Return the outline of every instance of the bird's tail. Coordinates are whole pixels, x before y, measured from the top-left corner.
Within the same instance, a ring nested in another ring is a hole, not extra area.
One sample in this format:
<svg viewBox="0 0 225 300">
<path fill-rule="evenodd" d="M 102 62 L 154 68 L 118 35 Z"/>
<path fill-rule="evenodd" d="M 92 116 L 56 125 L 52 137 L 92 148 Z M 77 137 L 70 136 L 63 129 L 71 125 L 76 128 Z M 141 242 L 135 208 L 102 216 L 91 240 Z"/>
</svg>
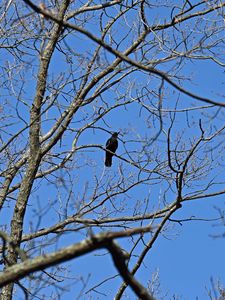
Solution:
<svg viewBox="0 0 225 300">
<path fill-rule="evenodd" d="M 112 157 L 113 156 L 109 155 L 109 153 L 106 153 L 105 164 L 106 167 L 111 167 L 112 163 Z"/>
</svg>

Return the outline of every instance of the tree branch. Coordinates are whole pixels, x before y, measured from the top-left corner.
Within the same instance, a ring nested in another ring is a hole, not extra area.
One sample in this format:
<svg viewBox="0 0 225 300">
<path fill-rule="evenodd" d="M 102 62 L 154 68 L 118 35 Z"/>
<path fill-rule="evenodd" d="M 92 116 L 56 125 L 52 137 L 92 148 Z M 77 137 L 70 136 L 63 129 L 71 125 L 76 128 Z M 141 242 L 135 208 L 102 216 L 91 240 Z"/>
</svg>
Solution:
<svg viewBox="0 0 225 300">
<path fill-rule="evenodd" d="M 46 10 L 44 10 L 39 7 L 35 5 L 29 0 L 22 0 L 27 4 L 36 12 L 45 16 L 51 19 L 55 22 L 67 28 L 73 29 L 88 37 L 93 41 L 100 45 L 114 55 L 124 61 L 131 65 L 136 67 L 139 69 L 156 75 L 163 79 L 172 86 L 180 92 L 192 98 L 208 103 L 223 107 L 225 107 L 225 103 L 221 102 L 218 102 L 208 98 L 200 96 L 189 91 L 180 86 L 169 78 L 167 74 L 152 67 L 144 65 L 133 60 L 119 51 L 113 48 L 108 44 L 107 44 L 101 39 L 97 37 L 90 32 L 83 28 L 65 21 L 59 19 Z M 170 27 L 173 23 L 173 25 L 189 19 L 192 16 L 188 16 L 183 18 L 184 19 L 179 18 L 165 28 Z M 225 3 L 215 8 L 220 8 L 225 5 Z M 212 9 L 211 9 L 204 13 L 212 12 Z M 194 16 L 198 16 L 200 14 L 195 13 Z M 152 32 L 152 27 L 151 29 L 149 32 Z"/>
</svg>

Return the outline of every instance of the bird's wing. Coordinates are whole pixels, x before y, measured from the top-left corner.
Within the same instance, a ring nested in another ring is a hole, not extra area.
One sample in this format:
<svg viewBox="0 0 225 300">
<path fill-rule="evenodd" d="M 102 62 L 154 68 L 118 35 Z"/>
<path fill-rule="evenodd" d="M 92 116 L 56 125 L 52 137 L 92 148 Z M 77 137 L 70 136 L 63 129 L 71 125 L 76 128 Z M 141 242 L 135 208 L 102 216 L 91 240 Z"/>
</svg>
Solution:
<svg viewBox="0 0 225 300">
<path fill-rule="evenodd" d="M 109 138 L 106 143 L 106 148 L 110 146 L 111 142 L 111 138 Z"/>
</svg>

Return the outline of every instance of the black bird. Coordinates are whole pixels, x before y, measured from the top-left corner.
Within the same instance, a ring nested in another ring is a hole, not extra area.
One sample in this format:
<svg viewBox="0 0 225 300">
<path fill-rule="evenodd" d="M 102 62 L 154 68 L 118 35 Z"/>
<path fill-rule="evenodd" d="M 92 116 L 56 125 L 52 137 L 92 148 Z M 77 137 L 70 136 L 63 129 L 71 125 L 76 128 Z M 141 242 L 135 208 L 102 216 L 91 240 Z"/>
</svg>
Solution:
<svg viewBox="0 0 225 300">
<path fill-rule="evenodd" d="M 108 139 L 106 143 L 106 149 L 110 150 L 110 151 L 114 153 L 111 153 L 107 151 L 106 150 L 105 165 L 107 167 L 111 167 L 112 163 L 112 158 L 118 147 L 118 142 L 117 137 L 119 133 L 120 132 L 114 132 L 111 137 L 111 138 Z"/>
</svg>

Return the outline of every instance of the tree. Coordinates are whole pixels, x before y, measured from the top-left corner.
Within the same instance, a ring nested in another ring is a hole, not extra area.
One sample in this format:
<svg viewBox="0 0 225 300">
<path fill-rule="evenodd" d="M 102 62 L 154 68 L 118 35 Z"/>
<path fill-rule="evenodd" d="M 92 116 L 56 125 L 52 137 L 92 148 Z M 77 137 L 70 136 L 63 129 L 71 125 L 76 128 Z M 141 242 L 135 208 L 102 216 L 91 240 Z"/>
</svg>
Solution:
<svg viewBox="0 0 225 300">
<path fill-rule="evenodd" d="M 117 273 L 114 277 L 121 285 L 114 293 L 115 299 L 121 299 L 129 286 L 138 298 L 151 300 L 156 296 L 154 284 L 150 279 L 149 286 L 137 278 L 137 271 L 143 267 L 145 259 L 160 236 L 169 232 L 169 225 L 185 222 L 182 212 L 186 203 L 194 203 L 225 194 L 223 173 L 224 149 L 224 96 L 221 90 L 223 79 L 217 75 L 222 75 L 224 64 L 224 1 L 166 1 L 122 1 L 118 0 L 93 2 L 51 0 L 42 2 L 4 0 L 1 9 L 1 70 L 1 189 L 0 193 L 2 254 L 2 272 L 0 276 L 1 298 L 6 300 L 19 297 L 21 289 L 26 298 L 41 297 L 45 292 L 45 298 L 61 299 L 70 278 L 73 285 L 76 280 L 83 285 L 76 293 L 76 297 L 98 297 L 98 281 L 90 283 L 85 269 L 79 280 L 69 273 L 68 260 L 74 261 L 86 254 L 103 253 L 112 258 Z M 104 167 L 105 141 L 113 131 L 120 131 L 119 147 L 115 155 L 114 164 L 110 170 Z M 110 280 L 102 263 L 103 280 L 101 285 Z M 205 83 L 206 70 L 210 70 L 210 82 Z M 192 221 L 196 219 L 190 213 L 186 220 Z M 209 91 L 214 84 L 214 92 Z"/>
</svg>

